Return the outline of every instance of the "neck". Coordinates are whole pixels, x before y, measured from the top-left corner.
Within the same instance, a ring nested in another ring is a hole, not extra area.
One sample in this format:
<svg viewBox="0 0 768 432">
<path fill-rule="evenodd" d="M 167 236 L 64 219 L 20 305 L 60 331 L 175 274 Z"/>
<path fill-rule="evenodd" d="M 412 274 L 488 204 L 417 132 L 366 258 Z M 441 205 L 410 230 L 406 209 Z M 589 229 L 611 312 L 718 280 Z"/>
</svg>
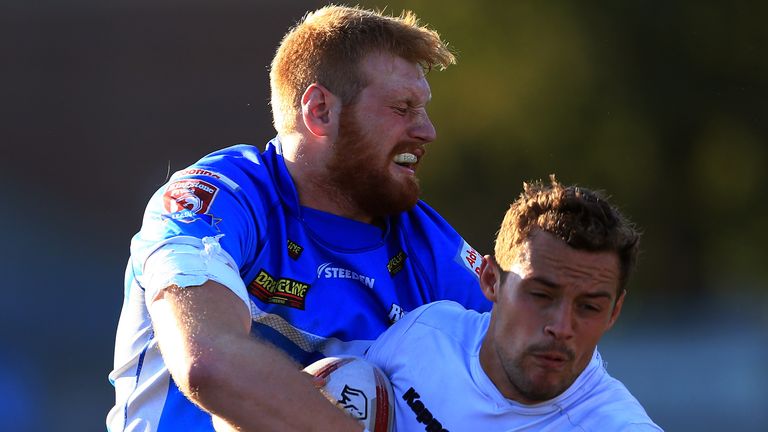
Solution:
<svg viewBox="0 0 768 432">
<path fill-rule="evenodd" d="M 322 150 L 329 148 L 328 143 L 310 142 L 298 133 L 287 135 L 281 135 L 280 139 L 283 149 L 283 156 L 288 170 L 293 180 L 297 190 L 300 205 L 308 207 L 365 223 L 376 223 L 372 216 L 359 208 L 349 195 L 331 182 L 327 170 L 327 152 Z"/>
<path fill-rule="evenodd" d="M 521 403 L 527 404 L 532 403 L 525 399 L 511 382 L 505 371 L 498 354 L 494 339 L 488 335 L 494 330 L 494 321 L 492 318 L 481 345 L 479 355 L 479 361 L 482 369 L 502 395 L 507 399 L 514 400 Z M 491 313 L 497 313 L 494 307 Z"/>
</svg>

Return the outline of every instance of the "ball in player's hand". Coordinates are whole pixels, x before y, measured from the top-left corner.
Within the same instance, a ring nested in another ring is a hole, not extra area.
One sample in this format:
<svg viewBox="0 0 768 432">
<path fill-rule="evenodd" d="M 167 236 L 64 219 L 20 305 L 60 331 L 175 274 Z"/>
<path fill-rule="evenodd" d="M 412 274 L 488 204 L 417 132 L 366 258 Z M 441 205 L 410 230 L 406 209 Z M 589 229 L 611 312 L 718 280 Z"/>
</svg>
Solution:
<svg viewBox="0 0 768 432">
<path fill-rule="evenodd" d="M 363 359 L 356 357 L 327 357 L 307 366 L 304 371 L 325 380 L 325 385 L 322 389 L 329 399 L 354 418 L 361 422 L 369 432 L 387 432 L 392 431 L 394 422 L 394 402 L 391 384 L 385 375 L 379 368 Z"/>
</svg>

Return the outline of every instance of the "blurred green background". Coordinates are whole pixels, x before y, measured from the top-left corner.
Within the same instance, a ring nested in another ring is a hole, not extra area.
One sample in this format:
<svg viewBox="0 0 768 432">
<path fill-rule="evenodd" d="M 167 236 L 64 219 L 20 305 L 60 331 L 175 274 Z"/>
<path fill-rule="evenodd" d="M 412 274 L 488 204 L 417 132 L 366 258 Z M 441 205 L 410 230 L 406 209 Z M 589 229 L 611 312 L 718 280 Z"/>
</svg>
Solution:
<svg viewBox="0 0 768 432">
<path fill-rule="evenodd" d="M 642 266 L 633 283 L 633 295 L 683 299 L 723 290 L 764 290 L 768 274 L 763 246 L 767 244 L 768 180 L 768 115 L 768 34 L 763 21 L 768 15 L 766 4 L 743 7 L 721 3 L 624 1 L 618 2 L 446 2 L 420 1 L 389 2 L 390 10 L 413 9 L 452 43 L 460 59 L 457 67 L 430 76 L 435 100 L 430 108 L 440 136 L 424 167 L 426 198 L 451 219 L 476 246 L 488 250 L 491 228 L 521 188 L 521 181 L 556 173 L 563 181 L 605 190 L 645 230 Z"/>
<path fill-rule="evenodd" d="M 460 59 L 456 66 L 429 74 L 434 98 L 428 109 L 439 134 L 420 170 L 424 195 L 480 252 L 489 253 L 501 216 L 526 181 L 556 173 L 561 181 L 603 190 L 644 230 L 643 252 L 622 317 L 600 346 L 612 374 L 623 381 L 666 430 L 763 430 L 768 420 L 768 270 L 765 247 L 768 242 L 768 35 L 768 2 L 622 1 L 419 1 L 365 1 L 360 4 L 396 13 L 410 8 L 448 40 Z M 3 169 L 0 176 L 6 194 L 0 219 L 8 234 L 0 255 L 4 280 L 0 310 L 0 422 L 15 431 L 101 430 L 114 397 L 106 376 L 111 368 L 112 344 L 122 299 L 122 276 L 131 235 L 138 229 L 145 200 L 168 176 L 212 150 L 242 141 L 262 146 L 273 136 L 268 105 L 267 65 L 284 31 L 319 1 L 87 0 L 7 0 L 0 5 L 0 52 L 6 53 L 0 73 L 0 114 Z"/>
</svg>

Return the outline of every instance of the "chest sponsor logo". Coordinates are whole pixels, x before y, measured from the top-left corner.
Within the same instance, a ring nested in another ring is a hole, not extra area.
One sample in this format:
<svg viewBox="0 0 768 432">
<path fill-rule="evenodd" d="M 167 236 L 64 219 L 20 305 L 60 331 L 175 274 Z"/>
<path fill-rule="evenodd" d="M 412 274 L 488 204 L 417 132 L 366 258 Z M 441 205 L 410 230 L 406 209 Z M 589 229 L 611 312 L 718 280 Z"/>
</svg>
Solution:
<svg viewBox="0 0 768 432">
<path fill-rule="evenodd" d="M 447 432 L 447 429 L 444 429 L 442 425 L 433 415 L 420 399 L 420 395 L 411 386 L 408 391 L 402 396 L 403 399 L 416 416 L 416 420 L 420 423 L 425 425 L 425 430 L 429 432 Z"/>
<path fill-rule="evenodd" d="M 405 260 L 406 260 L 407 256 L 404 251 L 400 251 L 400 252 L 390 259 L 387 265 L 387 269 L 390 275 L 393 276 L 399 272 L 403 268 Z"/>
<path fill-rule="evenodd" d="M 297 260 L 303 251 L 303 247 L 294 242 L 290 240 L 287 240 L 287 249 L 289 257 L 295 260 Z"/>
<path fill-rule="evenodd" d="M 357 273 L 351 270 L 335 266 L 334 263 L 324 263 L 317 268 L 317 275 L 318 279 L 324 278 L 327 279 L 350 279 L 358 281 L 367 287 L 373 289 L 375 282 L 375 278 L 368 277 Z"/>
<path fill-rule="evenodd" d="M 261 269 L 259 273 L 249 285 L 248 288 L 249 292 L 263 302 L 283 305 L 303 310 L 305 309 L 305 301 L 307 293 L 310 288 L 309 284 L 299 281 L 287 278 L 277 278 L 269 274 L 265 270 Z"/>
<path fill-rule="evenodd" d="M 482 261 L 483 259 L 479 252 L 473 248 L 464 240 L 462 247 L 459 252 L 458 257 L 461 262 L 472 272 L 479 278 Z"/>
</svg>

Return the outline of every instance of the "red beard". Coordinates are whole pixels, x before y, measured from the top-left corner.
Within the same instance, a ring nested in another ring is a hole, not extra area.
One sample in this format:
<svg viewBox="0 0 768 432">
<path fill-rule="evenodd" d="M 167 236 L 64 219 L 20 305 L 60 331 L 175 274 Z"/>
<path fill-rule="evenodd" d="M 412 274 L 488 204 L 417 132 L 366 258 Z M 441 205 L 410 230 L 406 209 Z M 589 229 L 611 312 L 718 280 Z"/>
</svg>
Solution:
<svg viewBox="0 0 768 432">
<path fill-rule="evenodd" d="M 415 176 L 402 180 L 394 179 L 388 171 L 394 155 L 407 150 L 407 145 L 398 145 L 391 154 L 383 156 L 377 150 L 378 142 L 364 135 L 349 106 L 343 109 L 340 118 L 339 137 L 333 148 L 333 152 L 328 165 L 331 184 L 348 197 L 363 212 L 375 218 L 391 215 L 412 209 L 416 203 L 421 190 Z"/>
</svg>

